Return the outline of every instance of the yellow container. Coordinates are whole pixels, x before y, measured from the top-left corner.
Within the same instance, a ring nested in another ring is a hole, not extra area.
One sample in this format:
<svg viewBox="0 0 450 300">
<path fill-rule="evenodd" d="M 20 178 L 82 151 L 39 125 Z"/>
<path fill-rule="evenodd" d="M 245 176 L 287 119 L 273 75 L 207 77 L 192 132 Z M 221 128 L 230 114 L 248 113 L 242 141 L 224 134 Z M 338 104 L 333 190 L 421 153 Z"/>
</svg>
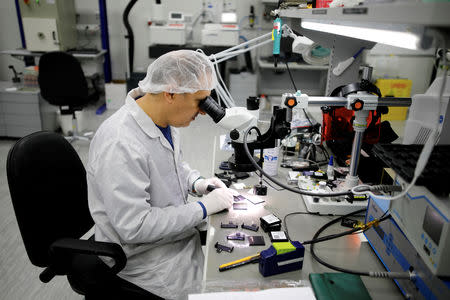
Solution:
<svg viewBox="0 0 450 300">
<path fill-rule="evenodd" d="M 375 84 L 380 90 L 383 97 L 410 97 L 412 84 L 412 81 L 408 79 L 378 79 Z M 407 115 L 408 109 L 407 107 L 389 107 L 389 113 L 385 115 L 382 115 L 382 120 L 405 120 Z"/>
</svg>

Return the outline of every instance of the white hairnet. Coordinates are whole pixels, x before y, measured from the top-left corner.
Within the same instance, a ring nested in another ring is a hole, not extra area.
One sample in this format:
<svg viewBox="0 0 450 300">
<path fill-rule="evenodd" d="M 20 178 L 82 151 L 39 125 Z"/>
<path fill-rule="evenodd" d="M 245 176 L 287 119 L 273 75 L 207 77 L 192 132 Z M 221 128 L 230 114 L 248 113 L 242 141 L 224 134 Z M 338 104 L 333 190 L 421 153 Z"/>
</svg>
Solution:
<svg viewBox="0 0 450 300">
<path fill-rule="evenodd" d="M 202 53 L 190 50 L 179 50 L 169 52 L 161 56 L 148 66 L 146 77 L 138 83 L 142 92 L 157 94 L 163 92 L 174 93 L 178 94 L 185 93 L 194 93 L 200 90 L 211 90 L 215 88 L 217 81 L 213 65 L 206 55 Z"/>
</svg>

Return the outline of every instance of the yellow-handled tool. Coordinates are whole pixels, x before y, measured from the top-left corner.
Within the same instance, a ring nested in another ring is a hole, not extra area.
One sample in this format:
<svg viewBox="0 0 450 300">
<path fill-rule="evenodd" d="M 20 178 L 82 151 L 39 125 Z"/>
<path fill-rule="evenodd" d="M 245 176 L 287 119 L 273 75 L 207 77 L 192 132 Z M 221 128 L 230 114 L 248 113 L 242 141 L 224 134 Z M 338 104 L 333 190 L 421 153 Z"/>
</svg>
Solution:
<svg viewBox="0 0 450 300">
<path fill-rule="evenodd" d="M 243 265 L 251 263 L 255 263 L 259 261 L 260 255 L 260 253 L 255 254 L 257 255 L 248 256 L 231 262 L 223 264 L 219 266 L 219 270 L 220 272 L 224 271 Z"/>
</svg>

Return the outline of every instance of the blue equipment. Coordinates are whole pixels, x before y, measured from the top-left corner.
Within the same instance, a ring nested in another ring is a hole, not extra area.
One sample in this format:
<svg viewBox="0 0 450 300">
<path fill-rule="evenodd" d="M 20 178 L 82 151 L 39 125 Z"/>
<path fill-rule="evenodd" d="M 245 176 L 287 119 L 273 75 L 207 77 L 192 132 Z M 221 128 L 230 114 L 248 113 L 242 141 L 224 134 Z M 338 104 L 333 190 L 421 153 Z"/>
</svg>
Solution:
<svg viewBox="0 0 450 300">
<path fill-rule="evenodd" d="M 267 249 L 260 253 L 259 266 L 259 270 L 261 274 L 265 277 L 287 272 L 298 270 L 302 269 L 305 248 L 300 242 L 296 241 L 288 242 L 275 243 Z M 286 250 L 286 247 L 279 247 L 276 245 L 286 245 L 291 243 L 290 249 Z M 290 252 L 281 253 L 285 251 L 289 251 Z"/>
</svg>

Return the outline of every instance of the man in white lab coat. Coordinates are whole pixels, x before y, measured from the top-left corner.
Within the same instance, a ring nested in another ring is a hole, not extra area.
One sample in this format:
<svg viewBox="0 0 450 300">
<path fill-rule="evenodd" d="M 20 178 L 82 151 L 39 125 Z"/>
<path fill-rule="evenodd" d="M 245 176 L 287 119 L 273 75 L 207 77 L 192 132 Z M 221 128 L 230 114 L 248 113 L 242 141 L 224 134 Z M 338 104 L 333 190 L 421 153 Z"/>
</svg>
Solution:
<svg viewBox="0 0 450 300">
<path fill-rule="evenodd" d="M 213 66 L 204 54 L 188 50 L 172 51 L 160 57 L 149 66 L 146 78 L 139 83 L 139 87 L 129 92 L 124 105 L 101 125 L 91 143 L 87 168 L 88 194 L 90 211 L 95 222 L 95 240 L 113 242 L 121 245 L 127 257 L 127 264 L 119 274 L 120 277 L 160 297 L 172 299 L 185 297 L 189 292 L 198 292 L 202 278 L 204 259 L 201 248 L 199 234 L 196 228 L 209 215 L 230 207 L 233 201 L 233 193 L 217 178 L 204 179 L 197 171 L 190 168 L 182 159 L 179 131 L 175 128 L 188 126 L 199 113 L 204 114 L 199 108 L 199 102 L 209 95 L 216 83 Z M 187 202 L 188 192 L 204 195 L 199 201 Z M 209 194 L 206 189 L 209 184 L 217 188 Z"/>
</svg>

